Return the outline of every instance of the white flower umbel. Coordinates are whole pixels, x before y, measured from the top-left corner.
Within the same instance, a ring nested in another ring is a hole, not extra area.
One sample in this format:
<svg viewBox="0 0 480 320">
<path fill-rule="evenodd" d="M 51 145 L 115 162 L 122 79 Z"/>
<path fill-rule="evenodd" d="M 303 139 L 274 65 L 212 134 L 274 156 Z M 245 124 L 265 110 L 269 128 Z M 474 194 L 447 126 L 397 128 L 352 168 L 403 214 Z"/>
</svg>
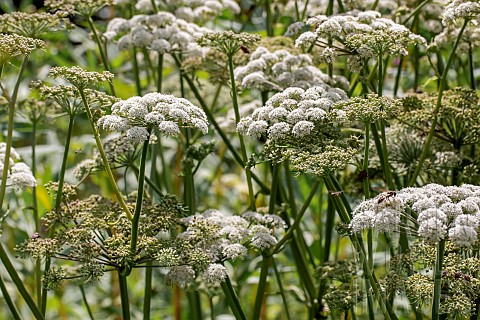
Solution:
<svg viewBox="0 0 480 320">
<path fill-rule="evenodd" d="M 306 23 L 313 27 L 315 31 L 308 31 L 300 35 L 296 41 L 296 46 L 306 48 L 312 45 L 316 45 L 323 48 L 329 48 L 329 50 L 322 50 L 320 54 L 323 59 L 328 62 L 332 62 L 336 58 L 334 52 L 340 55 L 350 55 L 359 57 L 363 61 L 383 55 L 408 55 L 408 46 L 413 45 L 426 45 L 426 39 L 413 33 L 406 27 L 386 18 L 382 18 L 380 13 L 375 11 L 351 11 L 346 13 L 329 16 L 319 15 L 309 19 Z M 349 68 L 357 73 L 359 60 L 353 59 L 348 62 L 354 64 Z"/>
<path fill-rule="evenodd" d="M 230 11 L 235 14 L 239 14 L 241 9 L 237 2 L 233 0 L 214 0 L 200 1 L 184 0 L 168 1 L 154 0 L 157 9 L 174 13 L 176 17 L 191 22 L 201 23 L 213 20 L 225 11 Z M 136 9 L 145 12 L 153 12 L 152 0 L 140 0 L 138 1 L 132 1 L 135 5 Z"/>
<path fill-rule="evenodd" d="M 105 130 L 112 131 L 126 132 L 126 138 L 135 142 L 144 141 L 149 137 L 148 131 L 156 129 L 163 135 L 172 136 L 176 136 L 180 134 L 180 128 L 184 127 L 195 128 L 199 130 L 205 135 L 208 131 L 208 120 L 203 110 L 196 106 L 186 99 L 158 93 L 150 93 L 140 97 L 136 96 L 113 104 L 111 114 L 102 117 L 97 121 L 97 126 Z"/>
<path fill-rule="evenodd" d="M 291 87 L 282 92 L 273 95 L 264 106 L 253 111 L 252 115 L 242 118 L 237 125 L 237 131 L 241 134 L 256 138 L 262 137 L 266 139 L 263 154 L 267 159 L 278 163 L 290 158 L 294 170 L 301 172 L 310 172 L 321 175 L 345 166 L 352 157 L 356 151 L 349 143 L 351 141 L 341 134 L 340 127 L 347 120 L 345 112 L 341 108 L 334 107 L 337 103 L 347 100 L 347 95 L 343 90 L 325 85 L 312 87 L 306 90 L 298 87 Z"/>
<path fill-rule="evenodd" d="M 454 0 L 450 2 L 444 9 L 442 22 L 444 26 L 454 25 L 458 20 L 465 19 L 470 19 L 478 21 L 480 12 L 480 3 L 476 1 Z"/>
<path fill-rule="evenodd" d="M 189 252 L 199 252 L 204 257 L 201 259 L 207 263 L 203 268 L 195 268 L 203 274 L 203 279 L 208 286 L 217 286 L 224 281 L 227 275 L 225 267 L 221 264 L 226 261 L 245 257 L 249 249 L 267 250 L 276 244 L 277 240 L 274 234 L 277 229 L 283 228 L 285 224 L 283 220 L 277 216 L 268 214 L 262 214 L 255 212 L 248 212 L 241 216 L 227 215 L 217 210 L 207 210 L 201 214 L 197 214 L 183 219 L 182 221 L 186 227 L 186 230 L 178 235 L 178 239 L 185 244 L 189 248 Z"/>
<path fill-rule="evenodd" d="M 13 147 L 11 149 L 10 158 L 8 159 L 9 163 L 9 170 L 6 183 L 6 186 L 15 188 L 17 190 L 22 190 L 29 187 L 35 187 L 37 183 L 35 178 L 32 173 L 29 167 L 25 163 L 18 161 L 20 157 Z M 6 143 L 1 142 L 0 145 L 0 171 L 3 170 L 6 159 L 5 160 Z"/>
<path fill-rule="evenodd" d="M 196 43 L 195 39 L 210 31 L 210 30 L 178 18 L 174 15 L 168 12 L 160 12 L 150 15 L 137 15 L 128 20 L 123 18 L 115 18 L 111 20 L 104 35 L 109 40 L 116 42 L 120 49 L 127 49 L 133 47 L 137 47 L 147 49 L 162 54 L 174 52 L 178 52 L 187 55 L 192 55 L 203 54 L 204 50 Z"/>
<path fill-rule="evenodd" d="M 250 61 L 244 66 L 237 67 L 234 72 L 236 83 L 243 89 L 256 89 L 262 91 L 280 91 L 290 87 L 299 87 L 306 89 L 316 85 L 327 84 L 344 88 L 348 88 L 348 81 L 342 77 L 338 77 L 331 78 L 315 67 L 310 56 L 306 54 L 294 55 L 285 50 L 278 50 L 271 53 L 267 48 L 260 46 L 250 55 Z"/>
<path fill-rule="evenodd" d="M 478 241 L 477 229 L 480 224 L 480 209 L 478 205 L 480 201 L 480 186 L 469 185 L 455 186 L 443 186 L 436 184 L 429 184 L 419 188 L 406 188 L 396 192 L 391 191 L 365 201 L 358 205 L 353 211 L 353 216 L 350 227 L 353 232 L 359 232 L 366 229 L 375 229 L 382 232 L 390 232 L 404 230 L 430 243 L 437 243 L 442 240 L 449 240 L 458 247 L 469 247 Z M 403 217 L 405 218 L 405 222 L 401 222 Z"/>
</svg>

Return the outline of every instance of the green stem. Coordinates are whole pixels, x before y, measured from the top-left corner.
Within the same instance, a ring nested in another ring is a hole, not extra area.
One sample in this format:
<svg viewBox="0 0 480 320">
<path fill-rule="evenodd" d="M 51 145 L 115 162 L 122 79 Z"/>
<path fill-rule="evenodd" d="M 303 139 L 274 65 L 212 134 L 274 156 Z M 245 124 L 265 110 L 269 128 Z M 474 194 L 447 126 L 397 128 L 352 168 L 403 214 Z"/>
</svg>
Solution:
<svg viewBox="0 0 480 320">
<path fill-rule="evenodd" d="M 79 286 L 82 296 L 82 298 L 83 300 L 88 313 L 91 320 L 94 320 L 94 317 L 90 307 L 85 293 L 84 286 L 82 285 Z"/>
<path fill-rule="evenodd" d="M 443 263 L 445 248 L 445 240 L 441 240 L 438 245 L 437 250 L 437 255 L 435 268 L 434 283 L 434 292 L 432 306 L 432 320 L 438 320 L 440 316 L 440 308 L 441 286 L 442 273 L 443 267 Z"/>
<path fill-rule="evenodd" d="M 401 74 L 403 70 L 403 68 L 404 56 L 401 56 L 399 62 L 397 69 L 397 73 L 395 79 L 394 87 L 393 92 L 394 97 L 397 97 L 399 85 L 400 84 Z"/>
<path fill-rule="evenodd" d="M 137 91 L 137 95 L 141 96 L 142 92 L 141 84 L 140 79 L 138 62 L 137 57 L 137 52 L 136 47 L 133 47 L 132 50 L 132 64 L 134 76 L 136 91 Z"/>
<path fill-rule="evenodd" d="M 120 192 L 117 185 L 111 169 L 106 155 L 102 145 L 98 131 L 95 126 L 92 114 L 88 103 L 82 88 L 78 88 L 84 105 L 86 110 L 87 116 L 89 120 L 92 131 L 96 142 L 97 148 L 101 156 L 103 165 L 107 173 L 108 178 L 118 201 L 120 205 L 129 219 L 132 221 L 133 217 Z"/>
<path fill-rule="evenodd" d="M 143 319 L 145 320 L 149 320 L 150 318 L 151 301 L 152 295 L 152 285 L 153 273 L 152 262 L 150 261 L 146 263 L 145 278 L 144 298 L 143 311 Z"/>
<path fill-rule="evenodd" d="M 240 303 L 231 283 L 230 279 L 227 275 L 227 277 L 224 282 L 221 283 L 221 286 L 228 304 L 230 308 L 236 319 L 237 320 L 246 320 L 245 314 L 244 313 L 241 307 Z"/>
<path fill-rule="evenodd" d="M 270 197 L 269 204 L 269 214 L 274 214 L 276 202 L 277 194 L 279 179 L 279 165 L 273 165 L 272 180 Z"/>
<path fill-rule="evenodd" d="M 139 221 L 141 213 L 142 206 L 144 193 L 145 175 L 146 161 L 148 150 L 149 140 L 148 138 L 143 142 L 142 153 L 140 163 L 138 182 L 136 203 L 133 218 L 132 220 L 131 233 L 130 252 L 133 258 L 136 256 L 138 237 L 138 233 Z M 133 265 L 127 265 L 122 273 L 124 276 L 128 276 L 130 273 Z M 147 131 L 150 135 L 151 130 Z"/>
<path fill-rule="evenodd" d="M 12 315 L 15 320 L 21 320 L 21 318 L 14 303 L 13 302 L 3 280 L 3 278 L 0 274 L 0 289 L 2 293 L 3 298 L 4 298 L 7 305 Z"/>
<path fill-rule="evenodd" d="M 19 276 L 15 268 L 12 264 L 2 244 L 0 242 L 0 259 L 15 285 L 20 294 L 24 299 L 34 316 L 38 320 L 44 320 L 45 318 L 36 305 L 34 301 L 25 287 L 23 281 Z"/>
<path fill-rule="evenodd" d="M 158 58 L 157 67 L 157 92 L 161 93 L 162 91 L 163 70 L 163 54 L 159 54 Z"/>
<path fill-rule="evenodd" d="M 473 53 L 472 48 L 470 43 L 468 52 L 469 54 L 468 58 L 469 60 L 469 64 L 470 78 L 471 88 L 472 90 L 476 90 L 476 84 L 474 72 L 474 64 Z"/>
<path fill-rule="evenodd" d="M 58 211 L 61 205 L 63 194 L 63 188 L 66 168 L 70 146 L 73 130 L 75 116 L 73 115 L 69 115 L 69 119 L 66 138 L 63 156 L 60 170 L 59 175 L 58 186 L 55 201 L 54 211 Z"/>
<path fill-rule="evenodd" d="M 11 149 L 13 144 L 13 130 L 14 124 L 15 108 L 18 95 L 18 92 L 22 77 L 27 64 L 28 56 L 25 56 L 22 61 L 12 95 L 9 100 L 8 109 L 8 118 L 6 146 L 4 157 L 5 158 L 2 174 L 2 178 L 0 188 L 0 218 L 4 217 L 3 208 L 3 204 L 5 196 L 8 174 L 10 168 L 9 161 L 11 153 Z"/>
<path fill-rule="evenodd" d="M 349 236 L 357 252 L 360 256 L 365 274 L 376 297 L 379 303 L 380 307 L 385 319 L 396 319 L 395 315 L 389 304 L 387 304 L 381 293 L 379 288 L 378 281 L 374 274 L 374 270 L 370 268 L 367 262 L 368 261 L 365 253 L 365 249 L 361 237 L 353 234 Z M 350 221 L 350 216 L 339 197 L 331 197 L 334 202 L 338 213 L 343 223 L 348 224 Z M 325 176 L 324 179 L 328 189 L 332 190 L 336 190 L 336 187 L 332 180 L 330 176 Z"/>
<path fill-rule="evenodd" d="M 235 80 L 234 73 L 233 56 L 228 54 L 228 61 L 230 76 L 231 87 L 232 95 L 232 99 L 235 116 L 236 123 L 239 123 L 240 119 L 237 90 Z M 255 198 L 253 188 L 252 181 L 251 172 L 250 168 L 245 168 L 245 170 L 249 195 L 249 206 L 252 211 L 256 210 Z M 243 138 L 243 136 L 239 134 L 238 136 L 240 141 L 241 153 L 243 159 L 243 163 L 247 163 L 248 160 L 246 150 L 245 144 Z M 269 0 L 266 2 L 269 3 Z"/>
<path fill-rule="evenodd" d="M 162 191 L 161 190 L 150 178 L 146 177 L 145 176 L 145 181 L 148 185 L 158 196 L 162 197 L 163 195 Z M 138 176 L 140 171 L 139 172 L 139 168 L 133 165 L 128 168 L 131 168 L 134 173 Z"/>
<path fill-rule="evenodd" d="M 273 18 L 271 8 L 271 0 L 265 0 L 266 21 L 266 23 L 267 36 L 272 38 L 274 34 L 273 25 Z"/>
<path fill-rule="evenodd" d="M 241 157 L 238 153 L 236 149 L 232 144 L 229 139 L 220 127 L 213 114 L 198 91 L 192 79 L 187 75 L 183 75 L 184 80 L 185 79 L 200 105 L 206 114 L 209 121 L 214 127 L 217 132 L 221 137 L 223 141 L 229 150 L 232 154 L 235 160 L 240 166 L 244 167 L 245 164 Z M 257 183 L 262 190 L 266 194 L 271 193 L 269 187 L 264 184 L 261 179 L 257 177 L 254 173 L 250 172 L 251 176 Z M 178 68 L 180 68 L 181 64 L 179 59 L 176 55 L 172 55 Z"/>
<path fill-rule="evenodd" d="M 37 305 L 40 307 L 42 303 L 42 279 L 41 260 L 37 259 L 35 262 L 35 285 L 37 301 Z M 32 171 L 32 174 L 35 178 L 37 175 L 36 156 L 37 132 L 37 120 L 33 118 L 32 125 L 32 144 L 31 148 L 32 156 L 32 163 L 31 167 Z M 38 209 L 37 189 L 35 185 L 32 191 L 32 202 L 35 224 L 35 231 L 40 233 L 41 229 Z"/>
<path fill-rule="evenodd" d="M 284 236 L 280 239 L 271 252 L 274 254 L 279 252 L 285 242 L 290 239 L 293 235 L 294 231 L 298 228 L 301 221 L 304 215 L 320 184 L 320 180 L 316 180 L 314 184 L 311 189 L 311 190 L 304 203 L 304 204 L 298 213 L 295 217 L 294 223 L 288 228 L 288 230 Z"/>
<path fill-rule="evenodd" d="M 299 9 L 298 2 L 299 1 L 295 0 L 295 10 L 296 20 L 297 22 L 300 21 L 300 14 Z"/>
<path fill-rule="evenodd" d="M 291 320 L 291 318 L 287 301 L 285 293 L 285 290 L 282 283 L 281 275 L 278 270 L 277 263 L 276 265 L 275 259 L 272 259 L 272 264 L 279 289 L 279 293 L 280 293 L 285 311 L 286 318 L 287 320 Z"/>
<path fill-rule="evenodd" d="M 414 172 L 407 186 L 413 186 L 416 182 L 417 178 L 421 171 L 423 165 L 428 155 L 430 147 L 435 131 L 438 119 L 438 114 L 442 103 L 442 99 L 444 90 L 447 83 L 447 75 L 451 65 L 453 62 L 456 50 L 462 38 L 463 33 L 467 25 L 469 20 L 465 19 L 464 23 L 458 35 L 451 52 L 448 58 L 447 63 L 445 67 L 439 80 L 438 96 L 435 109 L 434 108 L 432 123 L 424 146 L 419 160 Z"/>
<path fill-rule="evenodd" d="M 252 319 L 256 320 L 260 319 L 261 312 L 264 300 L 267 283 L 268 272 L 271 258 L 264 255 L 262 260 L 261 269 L 257 290 L 254 307 L 253 313 L 253 317 Z"/>
<path fill-rule="evenodd" d="M 120 293 L 121 299 L 121 303 L 123 320 L 130 320 L 129 296 L 128 292 L 127 277 L 122 275 L 122 272 L 118 271 L 119 283 Z"/>
<path fill-rule="evenodd" d="M 99 37 L 95 27 L 92 19 L 91 16 L 87 18 L 87 21 L 92 32 L 96 43 L 97 43 L 98 48 L 102 62 L 106 71 L 111 71 L 110 66 L 108 62 L 107 55 L 103 48 L 102 43 Z M 116 96 L 115 90 L 113 84 L 113 82 L 109 82 L 110 89 L 113 96 Z"/>
</svg>

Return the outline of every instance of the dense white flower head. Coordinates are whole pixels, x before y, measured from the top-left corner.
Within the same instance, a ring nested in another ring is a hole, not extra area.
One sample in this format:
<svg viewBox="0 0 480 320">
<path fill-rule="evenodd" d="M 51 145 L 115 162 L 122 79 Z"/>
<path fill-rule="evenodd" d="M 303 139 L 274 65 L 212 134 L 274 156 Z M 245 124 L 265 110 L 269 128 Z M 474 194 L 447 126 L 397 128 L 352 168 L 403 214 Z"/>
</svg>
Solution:
<svg viewBox="0 0 480 320">
<path fill-rule="evenodd" d="M 480 30 L 477 24 L 469 23 L 465 29 L 462 35 L 461 40 L 456 50 L 457 53 L 460 54 L 468 53 L 470 49 L 478 48 L 480 45 Z M 435 36 L 434 40 L 434 44 L 439 47 L 449 48 L 455 41 L 458 37 L 461 29 L 460 25 L 451 24 L 444 28 L 442 32 Z"/>
<path fill-rule="evenodd" d="M 469 19 L 478 20 L 480 12 L 480 3 L 473 1 L 457 0 L 453 0 L 444 8 L 443 17 L 442 21 L 443 25 L 448 26 L 453 24 L 457 21 L 461 19 Z"/>
<path fill-rule="evenodd" d="M 249 62 L 244 66 L 237 67 L 234 72 L 235 80 L 242 89 L 257 89 L 261 91 L 281 91 L 289 87 L 298 87 L 306 89 L 323 83 L 348 89 L 348 81 L 342 77 L 337 77 L 331 78 L 314 66 L 311 57 L 306 54 L 294 55 L 285 50 L 279 50 L 271 52 L 265 47 L 260 46 L 251 54 Z"/>
<path fill-rule="evenodd" d="M 285 228 L 285 224 L 283 220 L 277 216 L 268 214 L 262 214 L 255 212 L 248 212 L 241 216 L 231 215 L 227 215 L 217 210 L 207 210 L 201 214 L 199 213 L 182 220 L 187 229 L 177 236 L 194 247 L 195 250 L 199 250 L 209 256 L 211 266 L 231 259 L 243 258 L 246 255 L 248 250 L 254 248 L 261 250 L 267 250 L 276 244 L 277 240 L 274 235 L 274 231 L 278 229 Z M 214 268 L 218 271 L 218 267 Z"/>
<path fill-rule="evenodd" d="M 35 187 L 37 183 L 35 178 L 32 173 L 29 167 L 24 163 L 19 161 L 20 157 L 13 147 L 12 147 L 10 152 L 10 156 L 8 160 L 8 167 L 9 167 L 6 184 L 7 187 L 12 187 L 18 190 L 22 190 L 28 187 Z M 6 143 L 1 142 L 0 145 L 0 172 L 2 172 L 6 161 L 5 157 L 6 147 Z"/>
<path fill-rule="evenodd" d="M 237 2 L 233 0 L 167 0 L 167 1 L 155 0 L 155 4 L 158 10 L 173 12 L 175 16 L 186 21 L 200 23 L 208 21 L 217 17 L 224 11 L 230 11 L 235 14 L 239 14 L 241 9 Z M 138 0 L 135 5 L 136 9 L 145 12 L 153 12 L 152 0 Z"/>
<path fill-rule="evenodd" d="M 331 62 L 335 59 L 335 55 L 332 50 L 336 51 L 340 54 L 358 55 L 362 60 L 367 60 L 375 57 L 381 54 L 396 55 L 408 55 L 408 45 L 426 45 L 426 39 L 413 33 L 406 27 L 386 18 L 382 18 L 380 13 L 375 11 L 359 11 L 355 10 L 342 14 L 338 14 L 330 16 L 319 15 L 309 19 L 306 23 L 313 27 L 315 31 L 308 31 L 300 35 L 296 41 L 296 46 L 303 47 L 308 47 L 314 44 L 330 50 L 321 50 L 321 55 L 327 62 Z M 355 66 L 352 71 L 359 68 Z M 358 63 L 355 59 L 351 61 Z"/>
<path fill-rule="evenodd" d="M 353 216 L 350 227 L 353 232 L 357 232 L 367 229 L 376 229 L 383 232 L 405 230 L 418 237 L 429 242 L 436 243 L 442 240 L 449 240 L 458 247 L 468 247 L 478 241 L 477 230 L 480 224 L 480 209 L 478 205 L 480 201 L 480 186 L 467 185 L 457 186 L 443 186 L 436 184 L 429 184 L 419 188 L 405 188 L 397 192 L 384 193 L 374 198 L 364 201 L 353 210 Z M 406 223 L 401 223 L 401 217 L 405 217 Z M 384 222 L 389 221 L 389 228 Z M 384 208 L 388 208 L 388 215 Z"/>
<path fill-rule="evenodd" d="M 196 44 L 195 38 L 199 37 L 210 30 L 176 17 L 176 16 L 168 12 L 160 12 L 150 15 L 137 15 L 128 20 L 123 18 L 115 18 L 110 21 L 104 34 L 104 38 L 115 41 L 120 49 L 127 49 L 134 46 L 147 49 L 162 54 L 173 52 L 179 52 L 189 55 L 203 54 L 205 50 Z"/>
<path fill-rule="evenodd" d="M 241 119 L 237 125 L 237 133 L 255 138 L 263 138 L 267 140 L 262 151 L 262 156 L 267 160 L 276 163 L 280 163 L 288 159 L 294 171 L 322 175 L 347 165 L 356 152 L 356 143 L 355 139 L 342 134 L 340 128 L 347 120 L 346 113 L 340 108 L 335 107 L 339 103 L 348 99 L 346 94 L 343 90 L 325 85 L 315 86 L 305 90 L 298 87 L 290 87 L 283 91 L 272 96 L 263 107 L 255 109 L 251 115 Z"/>
<path fill-rule="evenodd" d="M 345 121 L 344 115 L 331 107 L 336 103 L 348 99 L 346 93 L 342 90 L 337 88 L 333 88 L 327 85 L 316 86 L 306 90 L 298 87 L 291 87 L 282 92 L 275 94 L 266 102 L 265 106 L 258 108 L 249 116 L 242 118 L 237 126 L 237 131 L 241 134 L 256 138 L 264 136 L 272 142 L 296 144 L 299 139 L 306 140 L 310 142 L 319 138 L 319 134 L 327 125 L 335 123 L 341 123 Z"/>
<path fill-rule="evenodd" d="M 208 132 L 208 123 L 207 118 L 202 109 L 194 105 L 186 99 L 158 93 L 150 93 L 140 97 L 136 96 L 113 104 L 111 114 L 101 117 L 96 125 L 104 130 L 126 132 L 126 138 L 133 141 L 138 142 L 146 140 L 149 136 L 148 131 L 155 128 L 162 134 L 169 136 L 175 136 L 180 134 L 180 127 L 190 127 L 198 129 L 204 134 Z"/>
</svg>

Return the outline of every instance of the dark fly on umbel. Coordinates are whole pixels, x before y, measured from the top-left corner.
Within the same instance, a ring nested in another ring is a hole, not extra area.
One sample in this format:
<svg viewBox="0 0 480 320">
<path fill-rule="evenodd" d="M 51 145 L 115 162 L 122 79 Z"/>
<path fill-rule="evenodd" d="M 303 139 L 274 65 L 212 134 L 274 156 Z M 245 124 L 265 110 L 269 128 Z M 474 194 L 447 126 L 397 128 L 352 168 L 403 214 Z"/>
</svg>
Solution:
<svg viewBox="0 0 480 320">
<path fill-rule="evenodd" d="M 389 191 L 379 197 L 378 200 L 378 204 L 379 204 L 385 201 L 391 199 L 389 198 L 395 197 L 397 193 L 394 191 Z"/>
</svg>

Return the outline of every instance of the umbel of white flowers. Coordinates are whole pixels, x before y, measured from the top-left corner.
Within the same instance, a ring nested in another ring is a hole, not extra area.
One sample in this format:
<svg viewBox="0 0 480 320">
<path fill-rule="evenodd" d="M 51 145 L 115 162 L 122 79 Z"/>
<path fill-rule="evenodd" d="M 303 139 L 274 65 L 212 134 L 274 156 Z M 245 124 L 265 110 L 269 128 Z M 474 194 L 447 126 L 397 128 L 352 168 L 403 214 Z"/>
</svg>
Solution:
<svg viewBox="0 0 480 320">
<path fill-rule="evenodd" d="M 384 193 L 360 203 L 353 211 L 353 218 L 349 226 L 353 232 L 359 232 L 365 229 L 375 229 L 381 232 L 393 232 L 404 230 L 422 239 L 432 243 L 436 243 L 442 240 L 449 240 L 458 247 L 469 247 L 478 240 L 477 228 L 480 224 L 480 186 L 465 184 L 461 186 L 443 186 L 436 184 L 429 184 L 419 188 L 408 187 L 396 192 L 391 191 Z M 402 222 L 402 217 L 406 217 L 406 222 Z"/>
<path fill-rule="evenodd" d="M 340 76 L 330 77 L 314 66 L 312 59 L 308 54 L 300 54 L 296 55 L 284 50 L 278 50 L 271 52 L 265 47 L 260 46 L 251 54 L 249 62 L 244 66 L 237 67 L 234 72 L 235 80 L 242 89 L 257 89 L 261 91 L 270 91 L 274 90 L 281 91 L 289 87 L 299 87 L 305 89 L 324 83 L 345 89 L 349 87 L 348 79 Z"/>
<path fill-rule="evenodd" d="M 159 133 L 169 136 L 176 136 L 180 134 L 180 127 L 191 127 L 196 128 L 205 134 L 208 132 L 208 120 L 203 110 L 196 106 L 186 99 L 164 94 L 156 93 L 149 93 L 142 97 L 136 96 L 113 104 L 111 114 L 101 117 L 97 123 L 98 127 L 109 131 L 126 132 L 126 138 L 136 142 L 140 142 L 148 139 L 149 133 L 152 129 L 157 129 Z"/>
<path fill-rule="evenodd" d="M 6 183 L 6 187 L 13 187 L 16 189 L 24 189 L 28 187 L 35 187 L 37 183 L 29 167 L 25 163 L 17 161 L 20 157 L 13 147 L 11 148 L 10 159 L 8 159 L 9 163 L 9 170 Z M 5 160 L 6 143 L 1 142 L 0 145 L 0 172 L 3 171 L 4 166 L 6 159 Z"/>
</svg>

